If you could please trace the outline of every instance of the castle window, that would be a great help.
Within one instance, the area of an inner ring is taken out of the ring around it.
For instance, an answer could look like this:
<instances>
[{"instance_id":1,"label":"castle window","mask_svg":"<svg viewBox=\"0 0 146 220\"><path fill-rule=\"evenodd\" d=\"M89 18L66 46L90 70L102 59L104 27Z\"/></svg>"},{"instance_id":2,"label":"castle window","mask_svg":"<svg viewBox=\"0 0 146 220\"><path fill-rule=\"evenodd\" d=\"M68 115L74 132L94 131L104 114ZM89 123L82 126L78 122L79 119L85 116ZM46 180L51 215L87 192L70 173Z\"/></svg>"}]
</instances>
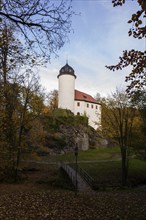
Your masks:
<instances>
[{"instance_id":1,"label":"castle window","mask_svg":"<svg viewBox=\"0 0 146 220\"><path fill-rule=\"evenodd\" d=\"M87 104L87 108L89 108L89 104Z\"/></svg>"},{"instance_id":2,"label":"castle window","mask_svg":"<svg viewBox=\"0 0 146 220\"><path fill-rule=\"evenodd\" d=\"M77 115L80 116L80 112L77 112Z\"/></svg>"},{"instance_id":3,"label":"castle window","mask_svg":"<svg viewBox=\"0 0 146 220\"><path fill-rule=\"evenodd\" d=\"M77 106L80 106L80 102L77 102Z\"/></svg>"},{"instance_id":4,"label":"castle window","mask_svg":"<svg viewBox=\"0 0 146 220\"><path fill-rule=\"evenodd\" d=\"M94 107L92 103L91 108L93 108Z\"/></svg>"},{"instance_id":5,"label":"castle window","mask_svg":"<svg viewBox=\"0 0 146 220\"><path fill-rule=\"evenodd\" d=\"M98 106L96 104L96 109L98 109Z\"/></svg>"}]
</instances>

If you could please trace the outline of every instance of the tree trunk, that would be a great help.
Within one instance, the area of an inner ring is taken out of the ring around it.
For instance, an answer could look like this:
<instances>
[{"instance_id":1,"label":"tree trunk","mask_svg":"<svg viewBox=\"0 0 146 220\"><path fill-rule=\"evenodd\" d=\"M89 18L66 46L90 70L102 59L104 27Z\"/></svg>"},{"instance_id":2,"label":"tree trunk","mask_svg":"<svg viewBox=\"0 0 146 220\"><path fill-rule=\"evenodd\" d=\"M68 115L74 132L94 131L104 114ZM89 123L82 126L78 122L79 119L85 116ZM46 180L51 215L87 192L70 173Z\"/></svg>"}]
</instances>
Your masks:
<instances>
[{"instance_id":1,"label":"tree trunk","mask_svg":"<svg viewBox=\"0 0 146 220\"><path fill-rule=\"evenodd\" d=\"M127 152L127 148L126 147L122 147L121 150L122 164L122 186L126 186L127 184L128 169L128 161Z\"/></svg>"}]
</instances>

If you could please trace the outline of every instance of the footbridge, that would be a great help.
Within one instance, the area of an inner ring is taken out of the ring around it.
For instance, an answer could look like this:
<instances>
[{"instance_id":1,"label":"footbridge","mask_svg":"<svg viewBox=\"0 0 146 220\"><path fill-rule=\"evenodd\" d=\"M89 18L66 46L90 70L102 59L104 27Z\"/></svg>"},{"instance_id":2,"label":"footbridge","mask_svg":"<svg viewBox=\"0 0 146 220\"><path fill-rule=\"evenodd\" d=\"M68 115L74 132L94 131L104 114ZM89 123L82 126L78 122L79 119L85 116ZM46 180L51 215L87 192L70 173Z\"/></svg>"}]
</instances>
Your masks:
<instances>
[{"instance_id":1,"label":"footbridge","mask_svg":"<svg viewBox=\"0 0 146 220\"><path fill-rule=\"evenodd\" d=\"M60 168L62 168L66 173L70 179L77 190L81 192L87 192L92 193L94 192L93 188L94 184L94 179L88 174L87 173L87 172L78 166L73 166L73 167L71 166L67 163L65 163L61 162L60 164Z\"/></svg>"}]
</instances>

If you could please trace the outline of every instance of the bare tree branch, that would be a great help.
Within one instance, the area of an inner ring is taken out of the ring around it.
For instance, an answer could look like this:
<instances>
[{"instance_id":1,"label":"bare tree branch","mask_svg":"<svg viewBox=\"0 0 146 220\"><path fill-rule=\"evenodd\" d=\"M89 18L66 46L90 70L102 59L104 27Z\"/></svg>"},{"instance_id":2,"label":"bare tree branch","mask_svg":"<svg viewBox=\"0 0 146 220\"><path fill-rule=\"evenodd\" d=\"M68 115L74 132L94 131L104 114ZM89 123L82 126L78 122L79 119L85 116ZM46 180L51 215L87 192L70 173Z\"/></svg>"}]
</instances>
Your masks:
<instances>
[{"instance_id":1,"label":"bare tree branch","mask_svg":"<svg viewBox=\"0 0 146 220\"><path fill-rule=\"evenodd\" d=\"M1 19L7 23L11 22L18 29L22 35L21 38L23 37L29 48L34 51L38 55L45 56L45 58L49 60L52 53L56 55L58 51L64 44L68 39L68 35L71 30L71 18L74 13L72 10L71 4L72 0L60 0L56 1L48 0L2 0L0 6L0 13ZM33 48L32 46L33 43Z\"/></svg>"}]
</instances>

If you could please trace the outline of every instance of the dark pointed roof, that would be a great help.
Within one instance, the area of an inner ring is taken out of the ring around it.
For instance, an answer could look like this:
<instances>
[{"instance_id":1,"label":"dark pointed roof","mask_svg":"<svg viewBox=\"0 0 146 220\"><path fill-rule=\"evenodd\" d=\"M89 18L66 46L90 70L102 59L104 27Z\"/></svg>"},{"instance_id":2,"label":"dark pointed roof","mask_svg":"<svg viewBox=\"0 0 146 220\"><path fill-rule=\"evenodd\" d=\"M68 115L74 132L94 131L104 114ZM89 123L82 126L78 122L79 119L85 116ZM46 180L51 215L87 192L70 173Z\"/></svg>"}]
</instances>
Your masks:
<instances>
[{"instance_id":1,"label":"dark pointed roof","mask_svg":"<svg viewBox=\"0 0 146 220\"><path fill-rule=\"evenodd\" d=\"M76 75L74 73L74 69L70 66L69 66L67 62L66 65L61 68L59 72L59 75L57 77L58 79L60 75L71 75L75 77L76 79Z\"/></svg>"}]
</instances>

